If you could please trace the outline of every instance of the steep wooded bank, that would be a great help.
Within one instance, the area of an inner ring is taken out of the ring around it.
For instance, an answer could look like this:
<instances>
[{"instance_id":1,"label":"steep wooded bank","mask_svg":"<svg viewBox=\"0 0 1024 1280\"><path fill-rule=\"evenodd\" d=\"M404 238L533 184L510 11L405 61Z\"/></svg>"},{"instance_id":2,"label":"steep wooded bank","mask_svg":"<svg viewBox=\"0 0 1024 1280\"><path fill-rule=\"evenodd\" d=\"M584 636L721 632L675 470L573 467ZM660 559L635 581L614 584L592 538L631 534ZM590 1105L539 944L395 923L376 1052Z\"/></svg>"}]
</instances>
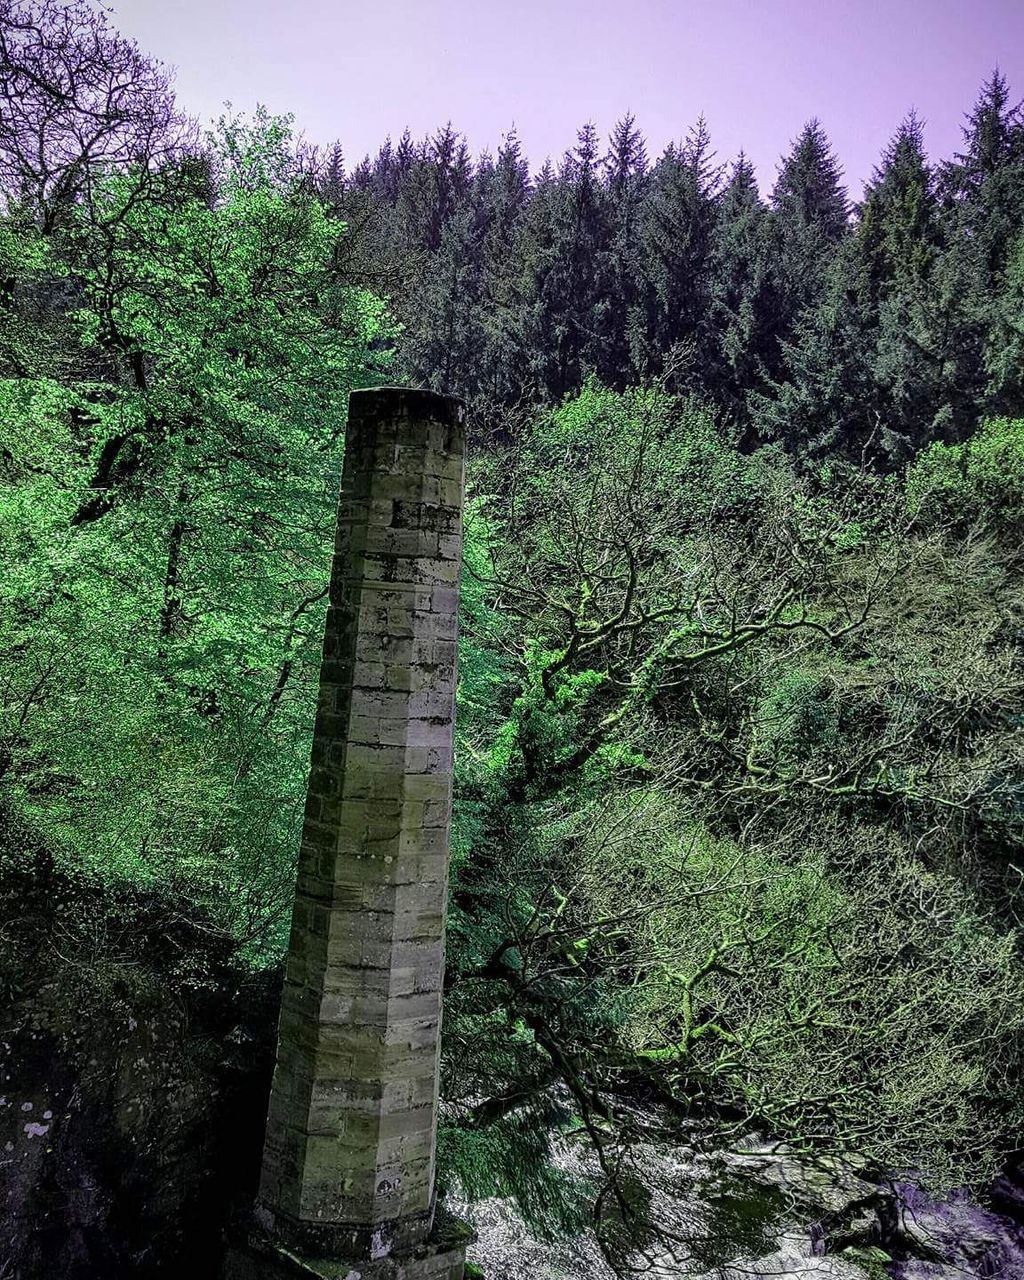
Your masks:
<instances>
[{"instance_id":1,"label":"steep wooded bank","mask_svg":"<svg viewBox=\"0 0 1024 1280\"><path fill-rule=\"evenodd\" d=\"M444 1177L463 1197L514 1196L537 1231L593 1226L611 1266L650 1236L635 1188L633 1103L644 1098L709 1149L756 1132L823 1157L854 1154L862 1169L984 1189L1019 1146L1024 1033L1022 955L1024 495L1024 125L997 75L968 114L963 154L931 168L915 120L902 124L861 204L851 211L821 126L808 125L765 203L744 160L720 172L704 124L650 165L636 124L623 121L606 155L589 129L561 164L531 177L515 140L476 162L451 128L419 146L406 139L345 175L339 154L312 156L282 119L226 117L205 141L175 110L166 75L86 5L0 3L0 556L0 808L3 1178L14 1227L7 1275L176 1273L184 1246L177 1225L146 1219L146 1242L126 1224L136 1202L173 1219L183 1202L152 1190L232 1165L244 1190L260 1137L230 1150L223 1115L262 1120L266 1038L288 914L308 756L345 407L350 388L398 379L462 392L474 423L460 656L455 859L446 1001ZM593 1152L587 1179L549 1160L552 1143L575 1131ZM169 1075L148 1076L150 1030L168 1049ZM206 1094L218 1116L192 1166ZM118 1204L111 1171L129 1161L129 1198ZM229 1203L205 1200L206 1240Z\"/></svg>"}]
</instances>

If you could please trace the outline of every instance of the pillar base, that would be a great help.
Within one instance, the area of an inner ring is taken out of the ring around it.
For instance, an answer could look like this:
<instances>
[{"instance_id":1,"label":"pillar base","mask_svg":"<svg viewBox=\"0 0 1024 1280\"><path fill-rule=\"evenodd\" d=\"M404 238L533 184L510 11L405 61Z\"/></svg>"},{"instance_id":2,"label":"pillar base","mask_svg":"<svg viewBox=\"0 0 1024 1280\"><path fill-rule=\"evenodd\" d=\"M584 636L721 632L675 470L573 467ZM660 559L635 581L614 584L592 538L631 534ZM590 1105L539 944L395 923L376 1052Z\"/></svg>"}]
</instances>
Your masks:
<instances>
[{"instance_id":1,"label":"pillar base","mask_svg":"<svg viewBox=\"0 0 1024 1280\"><path fill-rule=\"evenodd\" d=\"M228 1243L221 1280L464 1280L466 1248L473 1238L473 1232L467 1224L439 1210L433 1230L423 1245L381 1259L359 1262L320 1256L282 1244L252 1221Z\"/></svg>"}]
</instances>

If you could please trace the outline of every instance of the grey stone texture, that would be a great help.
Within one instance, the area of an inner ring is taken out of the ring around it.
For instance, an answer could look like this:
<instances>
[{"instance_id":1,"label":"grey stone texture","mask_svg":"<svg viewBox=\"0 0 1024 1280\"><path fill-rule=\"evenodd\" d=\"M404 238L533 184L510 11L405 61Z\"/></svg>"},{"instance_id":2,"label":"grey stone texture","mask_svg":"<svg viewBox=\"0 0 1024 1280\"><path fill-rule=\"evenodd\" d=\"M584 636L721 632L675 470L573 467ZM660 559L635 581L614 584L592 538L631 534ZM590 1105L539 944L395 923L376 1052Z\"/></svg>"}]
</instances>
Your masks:
<instances>
[{"instance_id":1,"label":"grey stone texture","mask_svg":"<svg viewBox=\"0 0 1024 1280\"><path fill-rule=\"evenodd\" d=\"M306 1251L295 1251L274 1240L256 1227L231 1245L228 1250L222 1274L223 1280L463 1280L466 1246L472 1236L470 1229L450 1216L439 1214L429 1237L425 1242L401 1254L370 1262L351 1262Z\"/></svg>"},{"instance_id":2,"label":"grey stone texture","mask_svg":"<svg viewBox=\"0 0 1024 1280\"><path fill-rule=\"evenodd\" d=\"M458 585L460 573L465 444L462 403L431 392L384 387L351 395L307 801L256 1221L278 1250L298 1250L305 1257L347 1258L410 1280L450 1280L457 1268L438 1253L416 1260L432 1229L439 1056L451 803ZM373 1279L379 1272L362 1266L352 1274Z\"/></svg>"}]
</instances>

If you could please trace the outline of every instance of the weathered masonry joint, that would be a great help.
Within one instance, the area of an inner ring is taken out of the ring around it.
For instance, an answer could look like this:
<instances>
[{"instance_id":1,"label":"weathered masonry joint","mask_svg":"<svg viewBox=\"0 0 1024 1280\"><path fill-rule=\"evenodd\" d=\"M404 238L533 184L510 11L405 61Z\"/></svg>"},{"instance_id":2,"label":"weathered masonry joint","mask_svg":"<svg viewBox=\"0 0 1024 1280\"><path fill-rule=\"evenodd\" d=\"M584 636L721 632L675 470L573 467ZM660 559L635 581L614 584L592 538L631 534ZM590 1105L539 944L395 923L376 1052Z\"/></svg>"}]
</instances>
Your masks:
<instances>
[{"instance_id":1,"label":"weathered masonry joint","mask_svg":"<svg viewBox=\"0 0 1024 1280\"><path fill-rule=\"evenodd\" d=\"M290 1276L344 1277L348 1280L462 1280L467 1229L435 1220L434 1192L439 1052L450 829L458 587L460 573L465 444L464 409L458 401L430 392L385 387L351 395L308 793L260 1187L251 1234L227 1253L226 1280Z\"/></svg>"}]
</instances>

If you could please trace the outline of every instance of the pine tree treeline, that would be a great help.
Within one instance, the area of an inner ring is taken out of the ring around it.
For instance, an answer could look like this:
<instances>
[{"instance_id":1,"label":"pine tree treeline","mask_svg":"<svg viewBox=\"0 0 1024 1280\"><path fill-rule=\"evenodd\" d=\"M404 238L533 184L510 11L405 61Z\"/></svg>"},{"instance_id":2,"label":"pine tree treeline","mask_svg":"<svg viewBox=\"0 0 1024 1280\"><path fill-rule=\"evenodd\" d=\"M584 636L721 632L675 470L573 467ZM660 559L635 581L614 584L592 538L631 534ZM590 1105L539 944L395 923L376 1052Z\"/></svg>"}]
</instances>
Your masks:
<instances>
[{"instance_id":1,"label":"pine tree treeline","mask_svg":"<svg viewBox=\"0 0 1024 1280\"><path fill-rule=\"evenodd\" d=\"M451 123L417 145L408 132L345 175L338 146L321 169L322 192L351 227L373 287L385 290L404 325L397 367L411 381L453 390L484 406L558 401L578 390L589 373L616 390L670 372L669 384L717 404L752 445L772 440L810 458L841 455L895 466L929 441L959 442L985 415L1022 413L1019 308L1024 268L1024 123L998 70L986 82L965 124L963 151L933 167L925 155L921 123L912 112L899 127L856 206L851 207L836 157L818 120L808 123L783 161L768 201L761 199L751 163L742 153L731 167L718 163L704 119L651 164L639 126L629 114L617 124L605 149L589 123L556 168L547 162L531 180L518 137L510 132L495 156L485 153L475 163Z\"/></svg>"}]
</instances>

